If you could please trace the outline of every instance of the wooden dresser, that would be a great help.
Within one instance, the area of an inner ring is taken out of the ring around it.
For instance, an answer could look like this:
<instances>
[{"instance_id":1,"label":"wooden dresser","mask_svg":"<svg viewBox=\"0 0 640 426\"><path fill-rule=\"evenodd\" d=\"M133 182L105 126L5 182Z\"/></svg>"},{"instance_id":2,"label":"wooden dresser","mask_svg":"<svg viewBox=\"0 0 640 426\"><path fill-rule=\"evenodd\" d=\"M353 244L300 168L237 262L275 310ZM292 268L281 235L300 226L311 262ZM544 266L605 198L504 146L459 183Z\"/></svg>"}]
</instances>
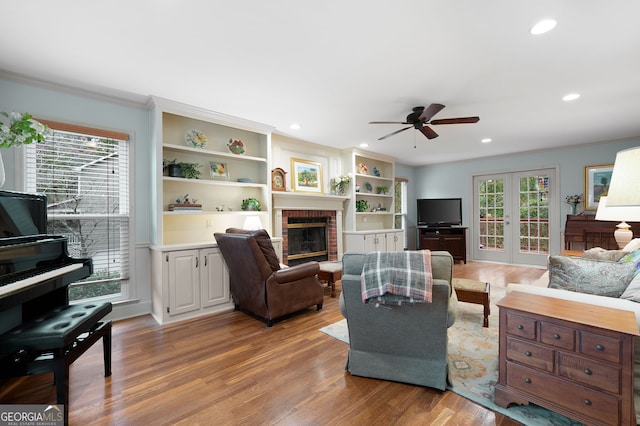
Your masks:
<instances>
[{"instance_id":1,"label":"wooden dresser","mask_svg":"<svg viewBox=\"0 0 640 426\"><path fill-rule=\"evenodd\" d=\"M499 379L495 389L495 403L506 408L510 403L523 404L533 403L586 424L603 425L636 425L633 395L633 338L639 335L634 313L610 308L513 291L500 301L499 344Z\"/></svg>"}]
</instances>

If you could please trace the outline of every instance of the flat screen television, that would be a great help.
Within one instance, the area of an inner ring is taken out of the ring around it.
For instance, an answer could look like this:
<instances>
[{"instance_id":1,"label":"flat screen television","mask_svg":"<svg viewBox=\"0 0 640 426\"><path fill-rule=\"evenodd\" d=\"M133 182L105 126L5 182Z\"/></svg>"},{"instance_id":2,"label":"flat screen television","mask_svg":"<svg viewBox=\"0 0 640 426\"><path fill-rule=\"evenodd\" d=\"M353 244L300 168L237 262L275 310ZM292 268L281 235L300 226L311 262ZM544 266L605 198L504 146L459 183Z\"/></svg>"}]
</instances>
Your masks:
<instances>
[{"instance_id":1,"label":"flat screen television","mask_svg":"<svg viewBox=\"0 0 640 426\"><path fill-rule=\"evenodd\" d=\"M417 199L417 222L418 226L450 226L462 224L462 198L432 198L430 199Z\"/></svg>"}]
</instances>

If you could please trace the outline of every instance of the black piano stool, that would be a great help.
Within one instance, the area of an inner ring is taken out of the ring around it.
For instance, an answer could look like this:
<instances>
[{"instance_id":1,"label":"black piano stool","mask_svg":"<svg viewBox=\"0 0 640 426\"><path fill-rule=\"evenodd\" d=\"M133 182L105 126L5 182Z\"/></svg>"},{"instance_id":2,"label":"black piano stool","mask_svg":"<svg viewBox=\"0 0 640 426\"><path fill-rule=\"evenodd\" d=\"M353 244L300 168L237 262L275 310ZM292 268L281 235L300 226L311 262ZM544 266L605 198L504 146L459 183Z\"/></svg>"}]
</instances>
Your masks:
<instances>
[{"instance_id":1,"label":"black piano stool","mask_svg":"<svg viewBox=\"0 0 640 426\"><path fill-rule=\"evenodd\" d=\"M3 359L0 367L0 375L4 377L12 377L53 372L56 389L57 404L65 404L65 425L69 410L69 366L82 354L102 337L103 343L105 377L111 376L111 321L100 321L113 309L110 302L104 303L89 303L64 306L56 308L18 326L0 336L0 346L3 354L11 354Z\"/></svg>"}]
</instances>

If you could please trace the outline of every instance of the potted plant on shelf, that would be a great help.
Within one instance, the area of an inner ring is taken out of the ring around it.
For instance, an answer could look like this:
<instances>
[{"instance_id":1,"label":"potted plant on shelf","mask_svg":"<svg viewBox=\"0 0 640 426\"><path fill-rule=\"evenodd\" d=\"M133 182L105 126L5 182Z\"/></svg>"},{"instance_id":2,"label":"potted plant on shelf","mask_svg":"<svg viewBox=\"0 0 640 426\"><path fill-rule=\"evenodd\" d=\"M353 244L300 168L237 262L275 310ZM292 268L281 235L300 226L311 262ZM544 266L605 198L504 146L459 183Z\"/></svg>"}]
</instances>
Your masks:
<instances>
[{"instance_id":1,"label":"potted plant on shelf","mask_svg":"<svg viewBox=\"0 0 640 426\"><path fill-rule=\"evenodd\" d=\"M261 205L260 201L255 198L249 197L251 198L244 199L242 200L241 209L241 210L246 211L261 211Z\"/></svg>"},{"instance_id":2,"label":"potted plant on shelf","mask_svg":"<svg viewBox=\"0 0 640 426\"><path fill-rule=\"evenodd\" d=\"M367 200L357 200L356 203L356 211L359 212L365 212L367 211L369 207L368 202Z\"/></svg>"},{"instance_id":3,"label":"potted plant on shelf","mask_svg":"<svg viewBox=\"0 0 640 426\"><path fill-rule=\"evenodd\" d=\"M376 189L378 194L386 194L388 189L386 186L377 186Z\"/></svg>"},{"instance_id":4,"label":"potted plant on shelf","mask_svg":"<svg viewBox=\"0 0 640 426\"><path fill-rule=\"evenodd\" d=\"M203 165L196 163L190 163L182 162L178 164L180 168L182 177L188 179L199 179L201 172L197 169Z\"/></svg>"}]
</instances>

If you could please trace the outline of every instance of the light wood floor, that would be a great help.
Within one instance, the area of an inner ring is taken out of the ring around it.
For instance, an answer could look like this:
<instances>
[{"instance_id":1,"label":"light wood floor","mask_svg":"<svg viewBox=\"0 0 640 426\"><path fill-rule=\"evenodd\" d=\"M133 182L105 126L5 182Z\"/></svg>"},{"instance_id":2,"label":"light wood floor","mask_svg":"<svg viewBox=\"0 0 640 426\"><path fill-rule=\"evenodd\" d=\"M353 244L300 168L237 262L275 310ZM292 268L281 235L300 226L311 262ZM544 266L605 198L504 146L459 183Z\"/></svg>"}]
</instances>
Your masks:
<instances>
[{"instance_id":1,"label":"light wood floor","mask_svg":"<svg viewBox=\"0 0 640 426\"><path fill-rule=\"evenodd\" d=\"M225 425L236 424L259 425L267 424L288 425L389 425L515 425L519 424L448 391L444 392L416 386L352 376L344 371L348 346L322 333L317 329L342 319L336 298L330 298L326 288L324 309L318 313L314 308L267 329L263 323L240 312L228 312L166 326L159 326L149 315L116 322L113 328L113 376L103 377L102 346L99 342L72 364L70 386L70 424L75 425ZM454 276L491 282L493 286L504 286L510 282L532 282L544 272L540 269L476 262L454 266ZM55 393L51 373L0 382L0 403L55 403Z\"/></svg>"}]
</instances>

